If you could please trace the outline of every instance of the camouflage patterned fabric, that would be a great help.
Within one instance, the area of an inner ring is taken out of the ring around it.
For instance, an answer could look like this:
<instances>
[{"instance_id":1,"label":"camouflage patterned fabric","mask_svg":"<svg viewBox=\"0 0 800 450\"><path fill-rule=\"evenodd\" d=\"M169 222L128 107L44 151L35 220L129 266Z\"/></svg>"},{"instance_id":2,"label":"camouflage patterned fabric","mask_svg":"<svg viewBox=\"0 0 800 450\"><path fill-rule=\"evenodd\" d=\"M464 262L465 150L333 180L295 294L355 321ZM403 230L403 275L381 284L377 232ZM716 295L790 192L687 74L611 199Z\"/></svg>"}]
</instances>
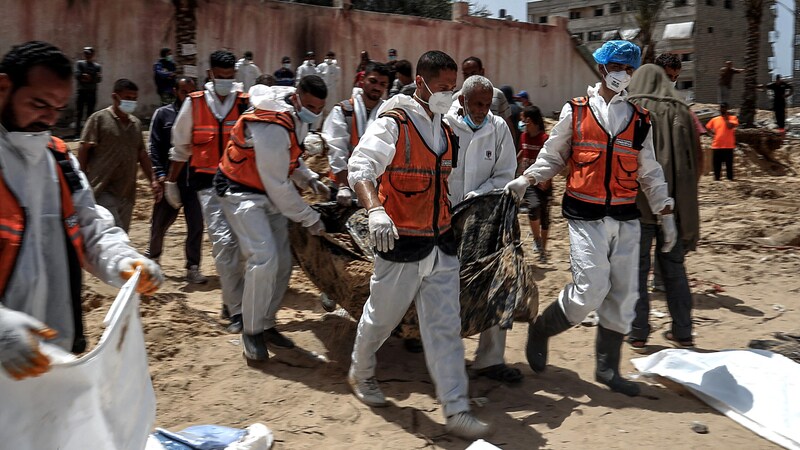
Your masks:
<instances>
[{"instance_id":1,"label":"camouflage patterned fabric","mask_svg":"<svg viewBox=\"0 0 800 450\"><path fill-rule=\"evenodd\" d=\"M517 207L513 199L498 191L463 202L454 212L453 225L460 240L459 251L460 260L462 337L471 336L498 324L503 328L511 328L513 320L532 321L538 313L538 290L531 269L524 261L524 256L519 240L519 227L517 219ZM354 318L359 319L369 292L369 280L372 273L372 259L366 210L353 208L343 208L331 203L313 205L321 214L330 238L321 238L309 235L302 226L292 222L289 233L292 250L296 260L312 282ZM419 338L419 327L413 303L398 327L397 334L404 338Z\"/></svg>"}]
</instances>

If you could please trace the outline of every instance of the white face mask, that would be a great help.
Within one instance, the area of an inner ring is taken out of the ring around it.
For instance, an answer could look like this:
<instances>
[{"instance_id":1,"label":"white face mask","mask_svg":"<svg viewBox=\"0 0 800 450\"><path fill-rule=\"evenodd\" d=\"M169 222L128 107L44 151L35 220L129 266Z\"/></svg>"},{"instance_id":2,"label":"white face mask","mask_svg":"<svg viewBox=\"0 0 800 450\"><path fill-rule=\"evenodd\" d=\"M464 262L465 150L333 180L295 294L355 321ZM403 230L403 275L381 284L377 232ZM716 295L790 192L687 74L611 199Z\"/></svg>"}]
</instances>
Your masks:
<instances>
[{"instance_id":1,"label":"white face mask","mask_svg":"<svg viewBox=\"0 0 800 450\"><path fill-rule=\"evenodd\" d=\"M327 58L323 61L327 64L329 64L329 65L333 63L333 59L329 58Z\"/></svg>"},{"instance_id":2,"label":"white face mask","mask_svg":"<svg viewBox=\"0 0 800 450\"><path fill-rule=\"evenodd\" d=\"M51 132L49 131L35 132L8 132L6 136L9 142L14 146L22 150L28 151L35 150L42 150L47 147L51 139Z\"/></svg>"},{"instance_id":3,"label":"white face mask","mask_svg":"<svg viewBox=\"0 0 800 450\"><path fill-rule=\"evenodd\" d=\"M449 110L453 102L453 91L441 91L436 93L432 93L424 79L422 80L426 88L431 95L428 101L426 102L418 97L416 98L427 105L431 111L436 114L446 114Z\"/></svg>"},{"instance_id":4,"label":"white face mask","mask_svg":"<svg viewBox=\"0 0 800 450\"><path fill-rule=\"evenodd\" d=\"M617 93L621 92L627 88L631 81L631 75L624 71L619 71L615 72L608 72L604 79L608 88Z\"/></svg>"},{"instance_id":5,"label":"white face mask","mask_svg":"<svg viewBox=\"0 0 800 450\"><path fill-rule=\"evenodd\" d=\"M283 68L289 69L291 68L291 64L289 63L284 63L282 64Z\"/></svg>"},{"instance_id":6,"label":"white face mask","mask_svg":"<svg viewBox=\"0 0 800 450\"><path fill-rule=\"evenodd\" d=\"M137 106L137 101L133 100L120 100L120 102L119 109L123 112L127 114L132 114L135 110Z\"/></svg>"},{"instance_id":7,"label":"white face mask","mask_svg":"<svg viewBox=\"0 0 800 450\"><path fill-rule=\"evenodd\" d=\"M214 79L214 89L216 94L223 97L229 95L233 87L234 79Z\"/></svg>"}]
</instances>

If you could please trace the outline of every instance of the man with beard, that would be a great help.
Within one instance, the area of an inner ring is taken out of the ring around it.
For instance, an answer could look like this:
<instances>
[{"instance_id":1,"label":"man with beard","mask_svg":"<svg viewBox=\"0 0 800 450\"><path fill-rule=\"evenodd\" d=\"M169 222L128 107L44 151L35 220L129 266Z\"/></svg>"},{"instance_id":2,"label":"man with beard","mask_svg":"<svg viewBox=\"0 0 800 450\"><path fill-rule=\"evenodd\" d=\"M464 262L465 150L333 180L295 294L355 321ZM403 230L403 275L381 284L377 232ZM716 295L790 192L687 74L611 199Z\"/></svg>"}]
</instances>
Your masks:
<instances>
[{"instance_id":1,"label":"man with beard","mask_svg":"<svg viewBox=\"0 0 800 450\"><path fill-rule=\"evenodd\" d=\"M124 231L112 225L108 212L96 205L88 181L63 141L50 135L50 130L68 103L72 92L70 60L57 48L41 41L32 41L12 47L0 63L0 215L0 363L10 376L16 379L37 376L49 370L51 362L39 351L39 338L47 339L66 350L79 353L85 350L81 304L81 267L109 284L119 287L140 266L143 270L137 290L145 294L153 294L164 279L160 268L131 247Z\"/></svg>"},{"instance_id":2,"label":"man with beard","mask_svg":"<svg viewBox=\"0 0 800 450\"><path fill-rule=\"evenodd\" d=\"M369 125L376 120L378 110L383 103L382 97L388 88L389 72L388 67L382 63L370 62L365 69L366 74L362 86L362 92L355 95L349 99L338 103L331 111L324 123L323 132L326 136L330 150L328 155L331 168L338 186L337 201L344 206L350 205L353 199L353 194L348 184L348 175L347 164L353 150Z\"/></svg>"}]
</instances>

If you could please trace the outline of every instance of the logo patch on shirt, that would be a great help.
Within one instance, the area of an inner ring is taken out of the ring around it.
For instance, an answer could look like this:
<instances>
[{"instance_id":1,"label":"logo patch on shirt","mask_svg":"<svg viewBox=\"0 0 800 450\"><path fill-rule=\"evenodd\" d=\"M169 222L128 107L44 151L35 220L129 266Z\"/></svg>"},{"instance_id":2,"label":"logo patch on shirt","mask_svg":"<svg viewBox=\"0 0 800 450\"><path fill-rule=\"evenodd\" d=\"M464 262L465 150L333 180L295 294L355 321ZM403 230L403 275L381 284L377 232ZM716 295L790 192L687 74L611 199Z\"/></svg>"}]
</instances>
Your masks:
<instances>
[{"instance_id":1,"label":"logo patch on shirt","mask_svg":"<svg viewBox=\"0 0 800 450\"><path fill-rule=\"evenodd\" d=\"M487 160L491 160L493 157L493 151L491 150L486 150L485 152L484 159Z\"/></svg>"},{"instance_id":2,"label":"logo patch on shirt","mask_svg":"<svg viewBox=\"0 0 800 450\"><path fill-rule=\"evenodd\" d=\"M448 160L450 159L446 160L442 160L441 165L443 167L452 167L452 160Z\"/></svg>"},{"instance_id":3,"label":"logo patch on shirt","mask_svg":"<svg viewBox=\"0 0 800 450\"><path fill-rule=\"evenodd\" d=\"M632 148L633 147L632 142L632 141L624 139L617 139L616 141L620 146Z\"/></svg>"},{"instance_id":4,"label":"logo patch on shirt","mask_svg":"<svg viewBox=\"0 0 800 450\"><path fill-rule=\"evenodd\" d=\"M77 226L79 224L78 217L77 213L75 213L70 216L64 219L65 225L70 228L73 227Z\"/></svg>"}]
</instances>

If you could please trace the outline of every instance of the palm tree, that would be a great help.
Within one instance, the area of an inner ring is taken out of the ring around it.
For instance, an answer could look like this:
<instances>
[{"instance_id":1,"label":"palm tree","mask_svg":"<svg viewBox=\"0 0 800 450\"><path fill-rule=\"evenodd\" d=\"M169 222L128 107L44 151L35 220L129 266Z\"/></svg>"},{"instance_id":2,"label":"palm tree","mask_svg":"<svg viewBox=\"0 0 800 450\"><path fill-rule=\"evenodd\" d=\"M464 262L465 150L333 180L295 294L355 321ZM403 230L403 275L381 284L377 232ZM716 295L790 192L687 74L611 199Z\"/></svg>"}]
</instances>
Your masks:
<instances>
[{"instance_id":1,"label":"palm tree","mask_svg":"<svg viewBox=\"0 0 800 450\"><path fill-rule=\"evenodd\" d=\"M196 45L196 37L197 23L196 16L197 0L173 0L175 11L174 16L176 44L175 49L176 61L178 68L178 73L183 75L183 67L187 65L197 66L197 55L183 55L182 48L183 44L187 44Z\"/></svg>"},{"instance_id":2,"label":"palm tree","mask_svg":"<svg viewBox=\"0 0 800 450\"><path fill-rule=\"evenodd\" d=\"M764 0L744 0L745 9L745 13L747 21L747 30L745 54L745 72L743 101L740 113L742 126L748 128L755 126L757 76L759 64L759 52L760 48L761 32L760 28L764 9Z\"/></svg>"},{"instance_id":3,"label":"palm tree","mask_svg":"<svg viewBox=\"0 0 800 450\"><path fill-rule=\"evenodd\" d=\"M666 0L630 0L633 7L636 12L634 17L640 30L639 35L640 43L643 49L642 64L653 63L655 59L655 44L653 37L658 18Z\"/></svg>"}]
</instances>

